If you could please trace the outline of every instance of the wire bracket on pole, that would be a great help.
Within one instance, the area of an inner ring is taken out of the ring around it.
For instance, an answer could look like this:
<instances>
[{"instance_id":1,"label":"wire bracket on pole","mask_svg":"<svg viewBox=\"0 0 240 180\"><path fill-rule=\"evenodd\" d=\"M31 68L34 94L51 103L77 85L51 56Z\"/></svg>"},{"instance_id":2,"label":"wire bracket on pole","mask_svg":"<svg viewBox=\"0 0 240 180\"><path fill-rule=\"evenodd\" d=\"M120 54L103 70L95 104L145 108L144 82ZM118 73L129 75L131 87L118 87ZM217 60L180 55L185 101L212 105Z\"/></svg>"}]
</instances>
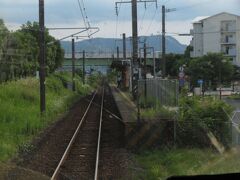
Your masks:
<instances>
[{"instance_id":1,"label":"wire bracket on pole","mask_svg":"<svg viewBox=\"0 0 240 180\"><path fill-rule=\"evenodd\" d=\"M47 45L49 45L55 43L56 41L60 41L73 37L77 37L78 40L78 37L81 37L79 36L77 36L77 35L87 31L90 30L97 30L93 32L94 33L89 34L86 36L81 36L82 38L89 38L93 35L100 31L100 28L98 27L92 27L84 28L81 27L77 28L48 28L49 31L62 30L81 30L77 32L70 35L66 36L54 41L48 43Z\"/></svg>"},{"instance_id":2,"label":"wire bracket on pole","mask_svg":"<svg viewBox=\"0 0 240 180\"><path fill-rule=\"evenodd\" d=\"M152 3L154 2L156 4L156 8L158 8L158 4L157 0L138 0L137 3L144 3L145 10L147 7L147 3L153 2ZM118 8L118 4L123 4L132 3L132 1L117 1L119 2L115 2L116 13L117 17L119 14Z\"/></svg>"}]
</instances>

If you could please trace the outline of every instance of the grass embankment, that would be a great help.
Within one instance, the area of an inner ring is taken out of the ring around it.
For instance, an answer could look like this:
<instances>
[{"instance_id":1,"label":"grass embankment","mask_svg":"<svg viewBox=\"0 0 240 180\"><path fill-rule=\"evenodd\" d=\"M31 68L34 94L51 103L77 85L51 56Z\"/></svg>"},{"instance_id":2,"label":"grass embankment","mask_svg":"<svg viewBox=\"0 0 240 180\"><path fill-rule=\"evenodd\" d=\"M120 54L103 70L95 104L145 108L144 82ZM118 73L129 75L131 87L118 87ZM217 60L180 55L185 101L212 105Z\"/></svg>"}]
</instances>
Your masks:
<instances>
[{"instance_id":1,"label":"grass embankment","mask_svg":"<svg viewBox=\"0 0 240 180\"><path fill-rule=\"evenodd\" d=\"M140 166L140 170L134 173L135 175L135 179L145 179L152 180L161 179L165 179L170 176L183 175L213 174L218 174L229 173L240 172L240 154L238 151L234 151L228 152L222 155L219 154L208 149L203 150L199 149L178 149L174 150L164 150L144 152L137 155L135 155L136 163Z\"/></svg>"},{"instance_id":2,"label":"grass embankment","mask_svg":"<svg viewBox=\"0 0 240 180\"><path fill-rule=\"evenodd\" d=\"M32 139L34 137L57 118L60 114L66 112L70 105L80 97L86 94L91 90L90 86L86 85L82 85L78 79L77 82L77 92L75 93L68 89L64 87L64 83L71 82L71 75L66 73L57 73L59 74L52 75L46 79L46 107L47 111L44 117L40 117L39 98L39 80L32 78L23 79L18 81L10 82L0 85L0 161L4 162L5 161L12 157L18 152L27 149L29 143Z\"/></svg>"}]
</instances>

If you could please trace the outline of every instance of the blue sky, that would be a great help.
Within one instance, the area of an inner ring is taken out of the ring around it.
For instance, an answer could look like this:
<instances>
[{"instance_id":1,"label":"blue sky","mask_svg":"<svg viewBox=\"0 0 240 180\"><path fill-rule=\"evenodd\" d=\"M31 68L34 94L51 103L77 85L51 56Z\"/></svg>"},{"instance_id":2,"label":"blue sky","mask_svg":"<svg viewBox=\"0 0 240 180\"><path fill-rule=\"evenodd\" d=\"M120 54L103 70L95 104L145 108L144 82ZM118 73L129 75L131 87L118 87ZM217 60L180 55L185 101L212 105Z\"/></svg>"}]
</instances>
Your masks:
<instances>
[{"instance_id":1,"label":"blue sky","mask_svg":"<svg viewBox=\"0 0 240 180\"><path fill-rule=\"evenodd\" d=\"M147 4L146 10L143 3L139 3L138 8L138 14L139 22L138 27L140 35L145 35L158 34L161 30L161 5L165 4L167 8L176 8L176 12L167 13L167 32L188 33L192 26L191 21L198 16L207 16L216 14L224 11L239 15L240 15L240 0L158 0L159 7L157 10L154 3ZM121 33L126 32L128 36L131 36L131 8L130 4L123 4L120 8L120 13L116 24L115 4L116 0L83 0L89 20L92 26L99 26L101 30L98 34L94 35L97 37L120 37ZM46 14L46 23L47 27L61 27L65 26L70 27L76 27L83 26L83 21L78 6L77 0L45 0ZM38 21L38 0L20 0L16 2L16 0L0 0L0 18L3 18L10 29L16 29L28 20L33 21ZM59 38L72 33L73 31L59 31L51 33L58 38ZM190 37L185 37L173 36L182 43L187 44L189 43Z\"/></svg>"}]
</instances>

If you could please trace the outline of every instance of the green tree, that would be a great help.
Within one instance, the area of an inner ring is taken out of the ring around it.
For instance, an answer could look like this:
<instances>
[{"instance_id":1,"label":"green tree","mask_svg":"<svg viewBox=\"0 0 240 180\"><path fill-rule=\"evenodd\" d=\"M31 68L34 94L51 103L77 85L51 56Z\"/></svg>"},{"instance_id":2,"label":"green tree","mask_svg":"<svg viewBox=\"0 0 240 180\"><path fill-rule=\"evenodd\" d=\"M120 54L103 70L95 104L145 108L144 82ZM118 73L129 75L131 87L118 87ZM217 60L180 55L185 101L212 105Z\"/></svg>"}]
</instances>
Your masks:
<instances>
[{"instance_id":1,"label":"green tree","mask_svg":"<svg viewBox=\"0 0 240 180\"><path fill-rule=\"evenodd\" d=\"M204 86L208 88L209 84L213 84L213 87L216 88L217 84L222 83L228 82L232 80L233 73L234 71L234 67L229 59L222 54L216 53L210 53L202 57L196 58L190 61L190 62L187 69L187 74L190 75L192 85L197 86L197 80L199 79L203 79L205 83Z\"/></svg>"},{"instance_id":2,"label":"green tree","mask_svg":"<svg viewBox=\"0 0 240 180\"><path fill-rule=\"evenodd\" d=\"M35 38L30 34L25 32L18 31L14 33L14 35L16 38L18 42L18 46L16 48L18 51L20 58L21 56L22 61L20 61L22 70L21 72L21 76L27 76L32 75L35 73L39 66L38 63L38 51L39 53L38 47L38 43L37 43Z\"/></svg>"},{"instance_id":3,"label":"green tree","mask_svg":"<svg viewBox=\"0 0 240 180\"><path fill-rule=\"evenodd\" d=\"M9 32L7 28L4 23L3 19L0 19L0 47L1 47L4 40Z\"/></svg>"},{"instance_id":4,"label":"green tree","mask_svg":"<svg viewBox=\"0 0 240 180\"><path fill-rule=\"evenodd\" d=\"M38 60L39 54L39 26L37 22L32 22L34 23L28 22L20 27L22 28L14 32L9 32L4 24L3 20L0 19L0 65L1 63L0 70L0 82L23 77L35 75L35 71L39 69L39 64ZM60 42L56 41L56 39L50 35L47 28L45 32L46 56L46 68L48 73L51 73L61 66L64 59L64 52L61 47Z\"/></svg>"},{"instance_id":5,"label":"green tree","mask_svg":"<svg viewBox=\"0 0 240 180\"><path fill-rule=\"evenodd\" d=\"M234 69L233 78L231 79L236 80L240 80L240 67L239 67L235 65L234 64Z\"/></svg>"},{"instance_id":6,"label":"green tree","mask_svg":"<svg viewBox=\"0 0 240 180\"><path fill-rule=\"evenodd\" d=\"M186 65L188 65L189 61L189 60L182 55L176 54L169 54L167 55L166 56L166 74L171 76L173 77L177 77L179 72L179 67L185 64Z\"/></svg>"},{"instance_id":7,"label":"green tree","mask_svg":"<svg viewBox=\"0 0 240 180\"><path fill-rule=\"evenodd\" d=\"M55 38L50 35L48 30L46 28L45 35L46 53L46 63L48 72L50 73L54 72L57 68L61 66L64 60L64 51L61 47L60 42L58 42ZM22 26L20 31L22 32L31 34L35 39L36 42L39 42L39 24L36 22L30 23L32 22L28 22Z\"/></svg>"},{"instance_id":8,"label":"green tree","mask_svg":"<svg viewBox=\"0 0 240 180\"><path fill-rule=\"evenodd\" d=\"M9 32L2 19L0 19L0 82L5 81L6 77L6 71L9 70L9 69L3 61L4 56L3 51L3 46L5 45L3 45L6 40L6 39L8 36Z\"/></svg>"},{"instance_id":9,"label":"green tree","mask_svg":"<svg viewBox=\"0 0 240 180\"><path fill-rule=\"evenodd\" d=\"M192 50L193 52L193 47L189 45L188 47L187 45L186 51L185 49L184 56L189 59L191 58L190 54Z\"/></svg>"}]
</instances>

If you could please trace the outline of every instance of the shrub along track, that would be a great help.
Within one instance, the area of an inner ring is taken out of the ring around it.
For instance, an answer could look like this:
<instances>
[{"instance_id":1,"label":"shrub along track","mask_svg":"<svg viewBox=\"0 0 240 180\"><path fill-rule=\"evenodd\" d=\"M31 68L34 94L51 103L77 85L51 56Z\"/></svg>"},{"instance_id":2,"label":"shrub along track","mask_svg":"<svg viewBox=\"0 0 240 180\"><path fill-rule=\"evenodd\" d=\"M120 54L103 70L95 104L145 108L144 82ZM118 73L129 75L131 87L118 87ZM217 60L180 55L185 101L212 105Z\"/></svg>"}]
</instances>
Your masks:
<instances>
[{"instance_id":1,"label":"shrub along track","mask_svg":"<svg viewBox=\"0 0 240 180\"><path fill-rule=\"evenodd\" d=\"M63 155L69 142L77 127L91 99L91 96L87 96L78 102L63 119L56 123L38 142L34 151L29 154L25 155L20 163L20 165L26 168L43 173L50 177L53 175L54 171ZM99 159L98 179L120 179L128 169L126 169L129 157L127 152L123 149L124 145L124 125L119 119L119 114L118 110L108 86L105 86L105 94L104 103L103 120ZM86 162L82 161L81 160L80 154L83 158L85 153L79 154L79 148L76 148L65 163L61 168L62 170L60 179L78 179L78 166L85 166L89 169L95 170L94 166L90 164L86 166ZM90 137L87 132L77 137L75 141L79 143L85 143L88 141L97 141L96 137ZM94 100L94 107L88 115L90 119L96 118L99 110L99 103ZM70 161L75 161L74 165L69 167L77 174L74 175L68 174L67 165ZM83 173L84 167L82 172L85 179L91 179L93 178ZM96 129L94 128L86 131L96 131ZM92 156L93 161L97 156ZM83 151L87 151L83 147ZM110 110L113 114L109 113ZM95 98L99 100L99 97ZM94 150L97 147L93 147Z\"/></svg>"}]
</instances>

